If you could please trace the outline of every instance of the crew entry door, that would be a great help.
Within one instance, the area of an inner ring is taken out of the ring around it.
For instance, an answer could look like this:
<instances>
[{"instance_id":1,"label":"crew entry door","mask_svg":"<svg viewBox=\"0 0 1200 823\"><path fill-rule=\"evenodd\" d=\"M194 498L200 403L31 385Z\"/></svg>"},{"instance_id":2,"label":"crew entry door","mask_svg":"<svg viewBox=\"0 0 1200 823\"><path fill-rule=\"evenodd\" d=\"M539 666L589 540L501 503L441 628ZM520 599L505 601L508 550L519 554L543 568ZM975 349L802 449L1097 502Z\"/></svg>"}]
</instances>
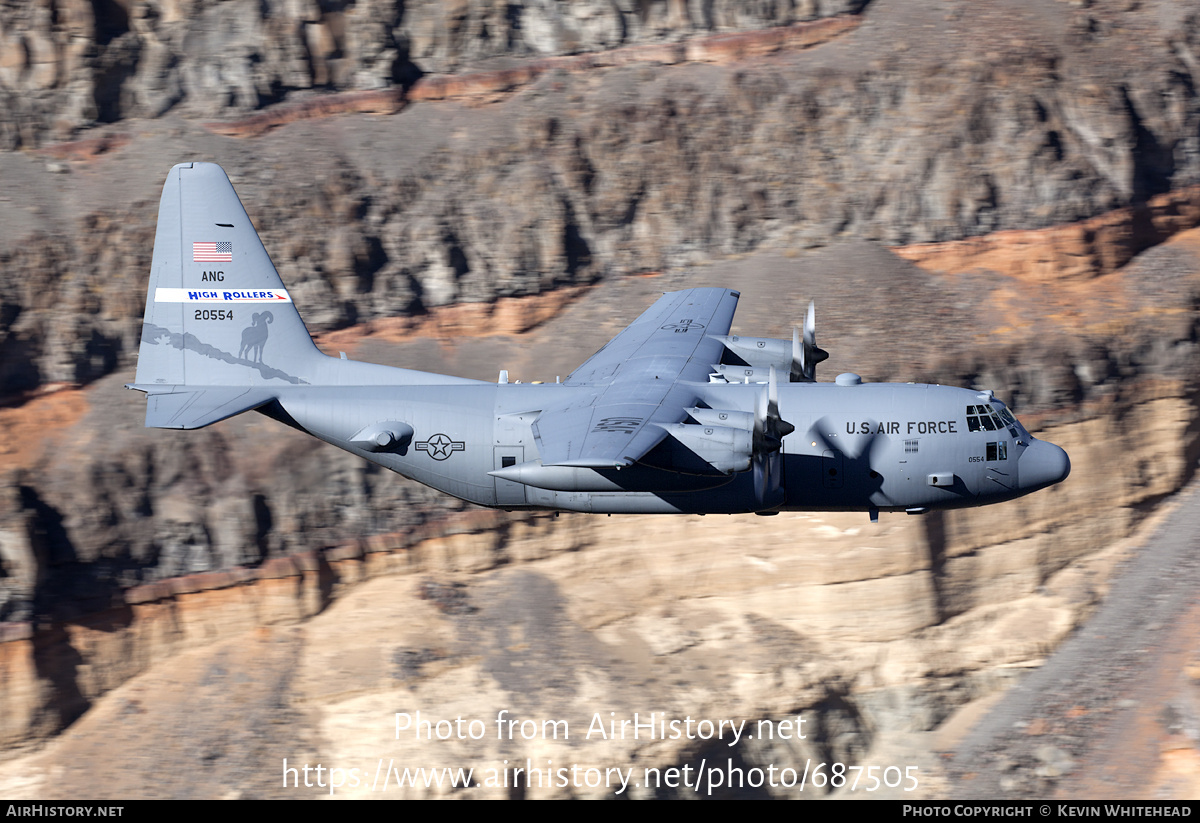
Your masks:
<instances>
[{"instance_id":1,"label":"crew entry door","mask_svg":"<svg viewBox=\"0 0 1200 823\"><path fill-rule=\"evenodd\" d=\"M494 476L497 506L514 505L522 505L526 504L525 488L524 484ZM494 446L494 470L510 467L524 462L524 446Z\"/></svg>"}]
</instances>

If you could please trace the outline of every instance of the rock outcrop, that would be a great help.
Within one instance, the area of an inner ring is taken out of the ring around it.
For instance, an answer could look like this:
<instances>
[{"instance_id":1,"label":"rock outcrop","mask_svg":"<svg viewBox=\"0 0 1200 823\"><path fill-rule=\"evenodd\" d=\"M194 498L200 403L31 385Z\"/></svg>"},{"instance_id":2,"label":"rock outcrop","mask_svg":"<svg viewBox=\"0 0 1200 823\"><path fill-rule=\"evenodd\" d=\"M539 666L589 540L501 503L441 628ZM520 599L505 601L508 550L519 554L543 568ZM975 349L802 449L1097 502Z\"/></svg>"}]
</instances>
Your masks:
<instances>
[{"instance_id":1,"label":"rock outcrop","mask_svg":"<svg viewBox=\"0 0 1200 823\"><path fill-rule=\"evenodd\" d=\"M912 32L903 2L871 4L855 29L816 49L752 58L720 68L692 63L670 66L632 65L574 71L581 58L564 57L564 68L533 71L519 94L490 105L419 101L384 123L363 124L359 141L340 147L317 126L289 125L295 134L237 147L201 137L193 121L121 119L120 130L59 152L94 161L53 160L39 173L12 154L5 161L22 187L0 256L0 394L28 391L47 381L87 382L131 360L138 336L139 288L148 264L160 171L114 201L79 195L95 175L118 175L122 154L162 156L163 171L186 150L223 159L288 284L302 296L314 332L446 306L538 294L624 275L673 270L763 248L814 247L851 236L902 245L954 242L1004 231L1053 230L1055 263L1111 270L1196 219L1189 193L1200 181L1199 112L1192 93L1200 17L1056 5L1037 13L1068 29L1092 19L1089 36L1035 37L1018 43L1002 31L982 50L993 21L987 4L965 5L952 21L936 18L945 36L918 55L900 47ZM498 75L484 71L453 78L431 74L414 85L315 99L301 107L391 111L419 92ZM160 28L208 31L200 22L220 14L250 14L227 2L179 20L166 10L153 16ZM716 15L708 28L682 28L676 33L721 31L749 23L753 16ZM200 116L258 111L231 93ZM973 265L1003 266L982 252L1004 236L971 246ZM287 146L293 139L312 149L301 164ZM951 253L937 246L911 250L920 259ZM341 11L345 20L371 11L368 3ZM1113 43L1123 44L1120 66L1107 59ZM464 32L481 19L466 4ZM252 64L268 74L284 64L265 60ZM809 16L799 5L777 24ZM264 123L287 122L286 107ZM433 34L421 54L439 52Z\"/></svg>"},{"instance_id":2,"label":"rock outcrop","mask_svg":"<svg viewBox=\"0 0 1200 823\"><path fill-rule=\"evenodd\" d=\"M641 43L668 42L696 34L745 31L859 11L868 0L808 0L798 3L763 4L736 0L717 2L493 2L486 0L405 3L387 0L273 2L192 0L141 0L131 3L92 3L81 0L44 0L0 10L0 87L5 109L0 119L0 150L34 146L94 125L132 118L155 118L177 109L196 116L215 116L255 110L311 89L372 90L409 84L425 72L452 73L491 59L595 52Z\"/></svg>"}]
</instances>

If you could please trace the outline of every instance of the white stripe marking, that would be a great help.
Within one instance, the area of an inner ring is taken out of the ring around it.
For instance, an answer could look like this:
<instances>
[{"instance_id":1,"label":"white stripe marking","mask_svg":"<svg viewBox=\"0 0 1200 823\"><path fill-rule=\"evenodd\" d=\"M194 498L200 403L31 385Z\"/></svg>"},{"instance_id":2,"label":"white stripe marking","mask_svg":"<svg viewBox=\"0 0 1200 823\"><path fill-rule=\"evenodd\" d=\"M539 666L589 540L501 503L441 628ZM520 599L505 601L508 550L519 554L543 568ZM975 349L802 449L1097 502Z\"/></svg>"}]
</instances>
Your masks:
<instances>
[{"instance_id":1,"label":"white stripe marking","mask_svg":"<svg viewBox=\"0 0 1200 823\"><path fill-rule=\"evenodd\" d=\"M291 297L285 289L199 289L161 288L155 289L155 302L172 303L273 303L292 302Z\"/></svg>"}]
</instances>

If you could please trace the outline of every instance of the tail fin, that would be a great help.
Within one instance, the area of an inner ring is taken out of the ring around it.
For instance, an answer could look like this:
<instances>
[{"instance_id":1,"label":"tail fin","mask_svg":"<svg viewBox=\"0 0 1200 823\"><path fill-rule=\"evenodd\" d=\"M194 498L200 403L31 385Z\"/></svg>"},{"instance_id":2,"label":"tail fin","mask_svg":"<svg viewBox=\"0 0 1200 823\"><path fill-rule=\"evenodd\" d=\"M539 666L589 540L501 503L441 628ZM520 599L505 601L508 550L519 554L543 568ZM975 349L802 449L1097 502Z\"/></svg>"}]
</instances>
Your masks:
<instances>
[{"instance_id":1,"label":"tail fin","mask_svg":"<svg viewBox=\"0 0 1200 823\"><path fill-rule=\"evenodd\" d=\"M213 163L186 163L173 167L162 192L139 356L135 388L150 394L146 425L194 429L265 403L274 398L273 387L311 383L327 358L316 347L223 169Z\"/></svg>"}]
</instances>

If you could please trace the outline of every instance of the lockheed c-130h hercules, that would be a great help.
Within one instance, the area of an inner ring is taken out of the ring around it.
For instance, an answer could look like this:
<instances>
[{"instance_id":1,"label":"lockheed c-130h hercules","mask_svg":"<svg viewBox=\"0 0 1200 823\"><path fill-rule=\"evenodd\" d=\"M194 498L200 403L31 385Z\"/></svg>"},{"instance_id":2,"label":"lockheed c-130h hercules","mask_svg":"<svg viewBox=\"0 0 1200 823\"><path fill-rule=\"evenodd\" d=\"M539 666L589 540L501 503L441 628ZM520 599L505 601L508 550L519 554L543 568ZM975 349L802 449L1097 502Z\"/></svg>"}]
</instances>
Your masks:
<instances>
[{"instance_id":1,"label":"lockheed c-130h hercules","mask_svg":"<svg viewBox=\"0 0 1200 823\"><path fill-rule=\"evenodd\" d=\"M772 513L788 510L905 511L974 506L1015 498L1064 480L1070 461L1061 447L1035 439L992 393L937 385L864 383L854 374L841 374L834 383L815 383L815 366L827 356L815 343L813 308L791 340L729 335L739 292L721 288L697 288L667 294L560 383L509 383L505 372L493 383L328 357L317 349L224 171L217 164L189 163L173 167L163 190L134 389L147 393L146 426L193 430L252 409L449 495L486 507L606 513Z\"/></svg>"}]
</instances>

